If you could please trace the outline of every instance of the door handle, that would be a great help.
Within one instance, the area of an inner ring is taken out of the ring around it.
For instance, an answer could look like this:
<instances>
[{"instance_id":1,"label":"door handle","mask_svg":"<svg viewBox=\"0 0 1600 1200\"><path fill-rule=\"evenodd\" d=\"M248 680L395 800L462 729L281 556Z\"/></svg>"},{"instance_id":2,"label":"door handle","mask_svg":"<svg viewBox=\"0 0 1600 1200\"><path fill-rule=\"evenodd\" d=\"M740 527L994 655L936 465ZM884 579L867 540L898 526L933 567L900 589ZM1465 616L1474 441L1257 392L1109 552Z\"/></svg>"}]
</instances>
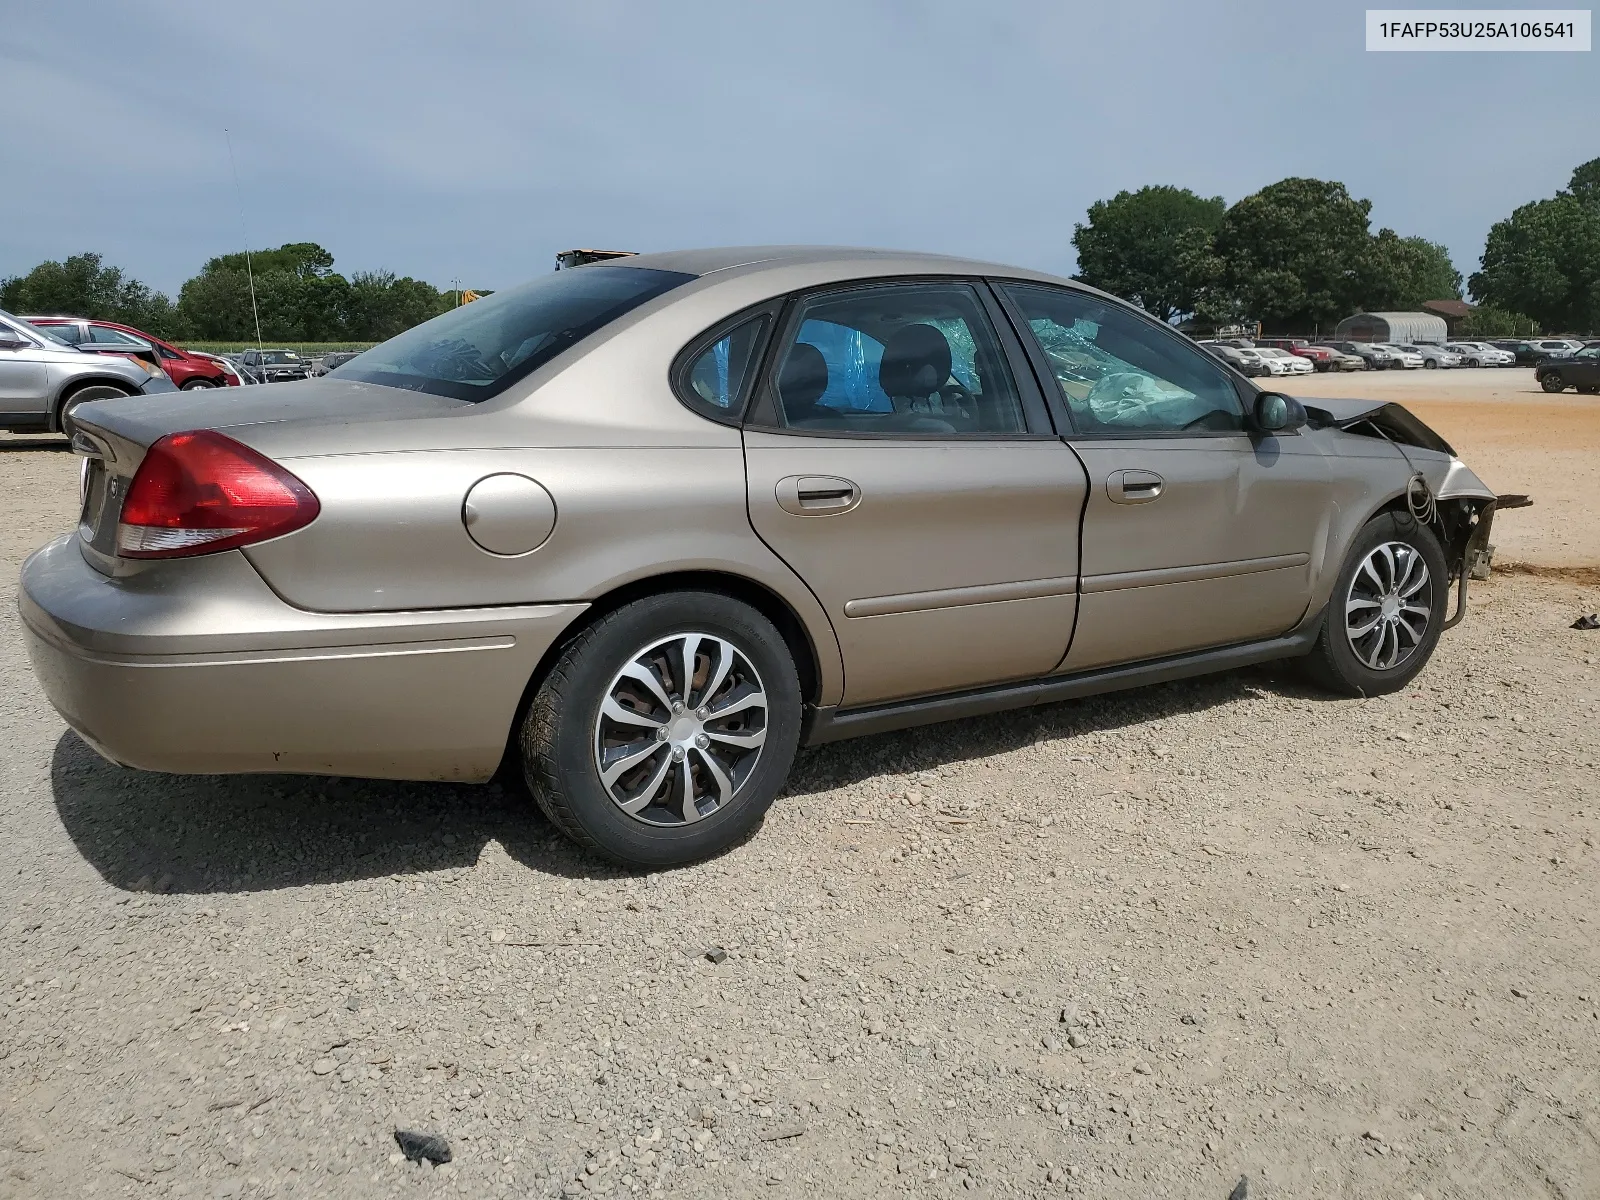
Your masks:
<instances>
[{"instance_id":1,"label":"door handle","mask_svg":"<svg viewBox=\"0 0 1600 1200\"><path fill-rule=\"evenodd\" d=\"M834 515L849 511L859 502L861 491L852 481L838 477L816 476L790 476L779 480L776 486L776 499L779 507L792 514L802 516Z\"/></svg>"},{"instance_id":2,"label":"door handle","mask_svg":"<svg viewBox=\"0 0 1600 1200\"><path fill-rule=\"evenodd\" d=\"M1164 479L1156 473L1143 470L1120 470L1112 473L1107 480L1107 490L1109 498L1116 503L1131 504L1148 503L1158 498L1164 490Z\"/></svg>"}]
</instances>

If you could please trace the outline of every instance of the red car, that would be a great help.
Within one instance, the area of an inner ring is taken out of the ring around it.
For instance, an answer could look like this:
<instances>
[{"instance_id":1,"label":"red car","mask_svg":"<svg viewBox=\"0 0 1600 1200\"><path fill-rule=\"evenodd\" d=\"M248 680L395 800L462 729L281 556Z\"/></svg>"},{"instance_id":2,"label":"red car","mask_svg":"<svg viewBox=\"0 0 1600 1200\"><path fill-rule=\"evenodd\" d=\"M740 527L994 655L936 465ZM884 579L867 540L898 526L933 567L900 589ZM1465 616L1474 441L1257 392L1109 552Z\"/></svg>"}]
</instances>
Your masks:
<instances>
[{"instance_id":1,"label":"red car","mask_svg":"<svg viewBox=\"0 0 1600 1200\"><path fill-rule=\"evenodd\" d=\"M238 385L238 377L230 374L212 358L187 352L137 329L109 321L57 316L24 317L30 325L47 329L54 335L74 345L86 346L100 352L116 353L118 344L129 344L129 338L139 338L153 346L163 368L174 384L183 390Z\"/></svg>"}]
</instances>

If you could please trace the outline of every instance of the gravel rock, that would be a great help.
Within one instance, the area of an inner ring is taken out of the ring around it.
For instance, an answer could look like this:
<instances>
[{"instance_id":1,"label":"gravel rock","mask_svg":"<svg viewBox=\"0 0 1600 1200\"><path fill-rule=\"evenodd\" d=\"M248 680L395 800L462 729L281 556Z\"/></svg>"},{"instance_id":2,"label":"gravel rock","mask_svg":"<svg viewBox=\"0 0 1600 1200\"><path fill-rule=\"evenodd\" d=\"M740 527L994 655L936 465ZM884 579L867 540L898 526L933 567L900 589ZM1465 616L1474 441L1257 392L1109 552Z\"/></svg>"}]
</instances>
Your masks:
<instances>
[{"instance_id":1,"label":"gravel rock","mask_svg":"<svg viewBox=\"0 0 1600 1200\"><path fill-rule=\"evenodd\" d=\"M446 1139L436 1134L415 1130L404 1130L396 1128L393 1135L401 1154L411 1162L420 1162L425 1159L436 1165L449 1163L452 1159L451 1149Z\"/></svg>"}]
</instances>

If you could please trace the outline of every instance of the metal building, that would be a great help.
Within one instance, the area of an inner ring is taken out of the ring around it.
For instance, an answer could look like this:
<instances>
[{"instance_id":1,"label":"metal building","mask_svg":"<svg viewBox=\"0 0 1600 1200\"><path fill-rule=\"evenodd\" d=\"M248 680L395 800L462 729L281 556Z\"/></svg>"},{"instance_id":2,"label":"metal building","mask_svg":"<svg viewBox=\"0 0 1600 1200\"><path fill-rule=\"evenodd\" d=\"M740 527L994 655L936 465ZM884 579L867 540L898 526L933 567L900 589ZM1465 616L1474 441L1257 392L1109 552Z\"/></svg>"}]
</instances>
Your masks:
<instances>
[{"instance_id":1,"label":"metal building","mask_svg":"<svg viewBox=\"0 0 1600 1200\"><path fill-rule=\"evenodd\" d=\"M1336 340L1408 344L1444 344L1448 339L1447 323L1442 317L1424 312L1388 312L1370 313L1362 312L1340 320L1334 335Z\"/></svg>"}]
</instances>

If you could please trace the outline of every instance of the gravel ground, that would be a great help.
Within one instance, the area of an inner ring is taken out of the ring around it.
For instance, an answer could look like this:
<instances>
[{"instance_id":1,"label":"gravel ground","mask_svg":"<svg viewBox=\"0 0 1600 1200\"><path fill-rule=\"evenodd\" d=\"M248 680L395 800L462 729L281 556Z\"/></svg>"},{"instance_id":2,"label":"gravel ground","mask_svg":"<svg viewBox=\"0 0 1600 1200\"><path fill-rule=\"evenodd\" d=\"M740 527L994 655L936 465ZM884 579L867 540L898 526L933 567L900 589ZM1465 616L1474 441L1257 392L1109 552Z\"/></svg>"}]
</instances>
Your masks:
<instances>
[{"instance_id":1,"label":"gravel ground","mask_svg":"<svg viewBox=\"0 0 1600 1200\"><path fill-rule=\"evenodd\" d=\"M4 595L0 626L0 1197L1058 1195L1225 1198L1247 1176L1249 1197L1584 1196L1600 1181L1600 961L1594 920L1600 635L1567 629L1600 590L1564 579L1501 575L1475 592L1474 612L1405 695L1366 701L1328 701L1281 672L1255 671L825 748L803 754L790 790L755 838L711 864L653 876L628 876L576 853L514 795L477 788L285 777L222 779L141 774L106 765L66 730L38 693L22 651L11 594L22 554L73 521L72 461L58 450L0 450ZM443 1133L455 1159L439 1169L398 1157L395 1126Z\"/></svg>"}]
</instances>

